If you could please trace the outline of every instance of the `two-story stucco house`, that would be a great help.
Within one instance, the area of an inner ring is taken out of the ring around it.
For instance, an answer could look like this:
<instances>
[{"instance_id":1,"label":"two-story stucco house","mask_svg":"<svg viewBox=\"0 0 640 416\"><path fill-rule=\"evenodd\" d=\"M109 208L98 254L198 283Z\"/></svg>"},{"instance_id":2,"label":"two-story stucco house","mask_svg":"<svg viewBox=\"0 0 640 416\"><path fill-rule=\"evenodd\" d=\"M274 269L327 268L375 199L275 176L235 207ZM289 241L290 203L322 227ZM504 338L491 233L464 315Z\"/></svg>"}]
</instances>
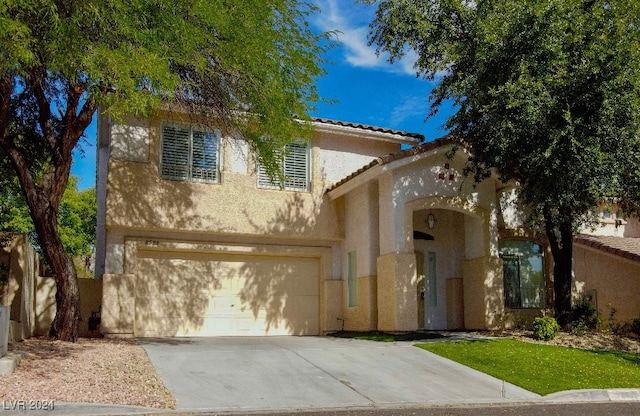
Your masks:
<instances>
[{"instance_id":1,"label":"two-story stucco house","mask_svg":"<svg viewBox=\"0 0 640 416\"><path fill-rule=\"evenodd\" d=\"M288 179L274 184L253 161L246 142L198 127L170 114L150 120L118 123L101 116L98 128L98 223L97 272L103 279L102 331L107 335L138 336L272 335L281 334L316 335L338 330L484 329L498 326L509 311L538 311L548 305L550 292L548 252L540 239L508 231L509 214L500 208L510 189L492 177L477 185L461 174L467 155L462 151L447 159L450 145L445 139L421 145L422 135L351 123L316 119L313 139L292 144L282 166Z\"/></svg>"}]
</instances>

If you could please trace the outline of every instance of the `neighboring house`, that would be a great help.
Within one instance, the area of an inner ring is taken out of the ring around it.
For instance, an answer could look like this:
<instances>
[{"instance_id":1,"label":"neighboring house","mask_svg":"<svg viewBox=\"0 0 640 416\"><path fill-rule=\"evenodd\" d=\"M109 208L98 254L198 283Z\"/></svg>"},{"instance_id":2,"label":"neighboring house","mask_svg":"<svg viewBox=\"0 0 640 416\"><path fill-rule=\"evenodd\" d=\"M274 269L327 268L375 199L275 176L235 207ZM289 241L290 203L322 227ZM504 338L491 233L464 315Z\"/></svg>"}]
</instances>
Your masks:
<instances>
[{"instance_id":1,"label":"neighboring house","mask_svg":"<svg viewBox=\"0 0 640 416\"><path fill-rule=\"evenodd\" d=\"M580 234L574 238L574 265L576 293L585 297L600 311L602 320L606 324L610 317L617 324L629 322L640 317L640 238Z\"/></svg>"},{"instance_id":2,"label":"neighboring house","mask_svg":"<svg viewBox=\"0 0 640 416\"><path fill-rule=\"evenodd\" d=\"M397 331L424 329L487 329L529 322L552 304L553 294L551 255L543 236L518 227L518 213L509 202L513 189L492 176L478 185L462 174L468 155L461 149L450 159L451 143L443 139L420 145L421 135L351 123L316 118L313 139L293 143L283 163L286 181L274 184L254 162L245 141L200 128L168 114L150 121L130 120L121 124L100 116L98 128L98 234L96 268L103 280L102 333L117 336L320 335L342 329Z\"/></svg>"}]
</instances>

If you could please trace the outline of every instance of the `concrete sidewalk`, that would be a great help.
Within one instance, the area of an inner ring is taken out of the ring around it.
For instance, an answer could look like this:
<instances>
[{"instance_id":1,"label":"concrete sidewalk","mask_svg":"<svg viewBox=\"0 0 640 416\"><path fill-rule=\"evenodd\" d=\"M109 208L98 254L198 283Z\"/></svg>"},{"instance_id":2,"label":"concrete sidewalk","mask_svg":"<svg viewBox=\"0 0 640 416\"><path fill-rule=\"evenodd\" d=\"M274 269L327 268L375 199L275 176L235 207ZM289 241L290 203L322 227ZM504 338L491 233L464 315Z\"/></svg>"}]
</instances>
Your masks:
<instances>
[{"instance_id":1,"label":"concrete sidewalk","mask_svg":"<svg viewBox=\"0 0 640 416\"><path fill-rule=\"evenodd\" d=\"M415 347L409 342L385 343L327 337L270 337L232 338L151 339L138 340L177 401L177 410L249 411L264 410L337 408L455 403L490 403L514 400L538 400L540 396L482 373Z\"/></svg>"}]
</instances>

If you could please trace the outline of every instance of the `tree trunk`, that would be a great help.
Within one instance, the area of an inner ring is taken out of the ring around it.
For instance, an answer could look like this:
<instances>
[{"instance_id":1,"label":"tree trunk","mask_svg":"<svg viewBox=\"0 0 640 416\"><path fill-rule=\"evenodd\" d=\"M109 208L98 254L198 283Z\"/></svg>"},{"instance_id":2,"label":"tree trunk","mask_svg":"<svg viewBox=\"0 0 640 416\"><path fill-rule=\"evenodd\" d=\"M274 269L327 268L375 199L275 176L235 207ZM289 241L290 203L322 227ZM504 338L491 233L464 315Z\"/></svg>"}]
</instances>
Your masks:
<instances>
[{"instance_id":1,"label":"tree trunk","mask_svg":"<svg viewBox=\"0 0 640 416\"><path fill-rule=\"evenodd\" d=\"M38 184L35 183L27 165L26 158L14 147L9 146L4 148L6 152L10 157L21 185L38 238L43 253L54 273L56 281L56 301L57 311L49 333L50 337L61 340L75 342L77 338L80 315L80 300L77 274L73 261L66 253L59 234L57 216L61 200L68 181L71 162L71 150L67 150L67 158L54 158L45 170Z\"/></svg>"},{"instance_id":2,"label":"tree trunk","mask_svg":"<svg viewBox=\"0 0 640 416\"><path fill-rule=\"evenodd\" d=\"M55 274L57 292L56 297L57 311L49 333L50 337L66 341L76 342L80 317L80 300L77 274L73 261L66 253L59 234L57 218L59 206L69 178L73 150L92 119L97 107L97 101L90 95L85 94L86 87L74 77L61 81L56 77L50 79L51 73L44 65L30 67L27 75L23 77L10 73L0 78L0 146L10 159L18 177L44 255ZM15 81L20 78L27 85L16 89L31 91L37 108L15 106L25 112L28 118L37 123L38 129L26 128L28 139L39 142L47 152L47 157L37 160L19 143L25 139L20 133L12 132L9 128L12 122L19 125L25 120L15 120L10 105L14 100L11 94L16 91ZM50 93L46 86L62 84L67 83L66 94ZM53 97L57 105L66 98L64 114L52 114ZM46 161L44 167L39 164Z\"/></svg>"},{"instance_id":3,"label":"tree trunk","mask_svg":"<svg viewBox=\"0 0 640 416\"><path fill-rule=\"evenodd\" d=\"M571 321L572 301L572 282L573 274L572 270L573 256L573 233L570 221L565 221L556 228L551 229L547 228L546 233L549 240L554 262L553 274L554 280L555 308L555 315L558 322L563 328Z\"/></svg>"},{"instance_id":4,"label":"tree trunk","mask_svg":"<svg viewBox=\"0 0 640 416\"><path fill-rule=\"evenodd\" d=\"M56 210L46 198L38 198L36 202L37 206L30 207L30 211L39 213L32 216L42 250L50 266L53 270L56 281L56 301L57 311L49 332L50 338L73 342L77 340L80 317L80 297L76 271L73 261L66 253L58 232Z\"/></svg>"}]
</instances>

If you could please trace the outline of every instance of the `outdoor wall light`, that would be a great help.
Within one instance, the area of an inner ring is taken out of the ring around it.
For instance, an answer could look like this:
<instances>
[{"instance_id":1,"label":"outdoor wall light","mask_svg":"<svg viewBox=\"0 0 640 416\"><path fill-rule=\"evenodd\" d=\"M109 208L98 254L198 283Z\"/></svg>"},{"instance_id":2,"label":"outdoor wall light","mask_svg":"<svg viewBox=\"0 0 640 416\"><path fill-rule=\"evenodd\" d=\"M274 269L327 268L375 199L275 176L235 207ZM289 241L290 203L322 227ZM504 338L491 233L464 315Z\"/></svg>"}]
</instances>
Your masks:
<instances>
[{"instance_id":1,"label":"outdoor wall light","mask_svg":"<svg viewBox=\"0 0 640 416\"><path fill-rule=\"evenodd\" d=\"M436 220L434 215L431 213L429 213L427 217L426 223L427 223L429 229L433 229L435 225Z\"/></svg>"}]
</instances>

